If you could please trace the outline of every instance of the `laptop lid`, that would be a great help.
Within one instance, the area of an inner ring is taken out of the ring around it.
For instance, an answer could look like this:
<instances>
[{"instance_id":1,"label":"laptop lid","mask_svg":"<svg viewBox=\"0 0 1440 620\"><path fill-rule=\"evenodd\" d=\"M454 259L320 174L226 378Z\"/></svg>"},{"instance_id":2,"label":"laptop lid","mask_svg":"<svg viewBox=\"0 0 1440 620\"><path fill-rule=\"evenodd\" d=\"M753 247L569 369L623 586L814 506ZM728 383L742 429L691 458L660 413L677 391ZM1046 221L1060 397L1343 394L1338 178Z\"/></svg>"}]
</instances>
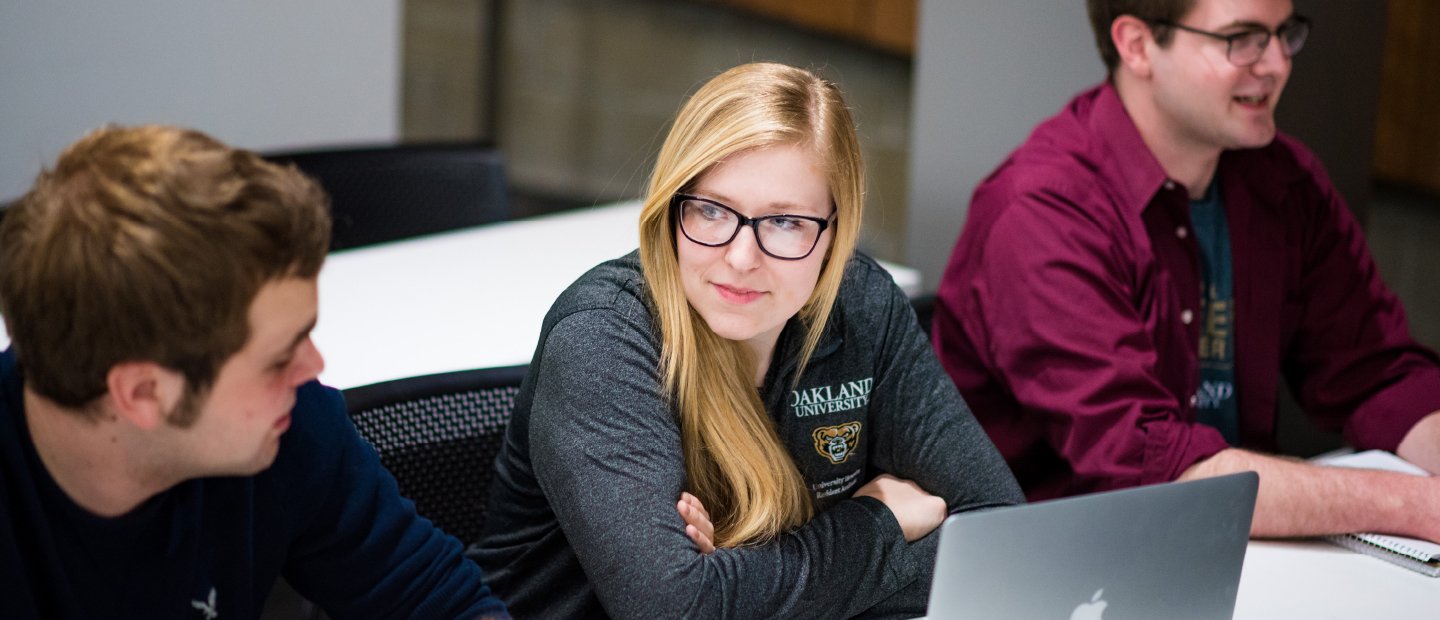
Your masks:
<instances>
[{"instance_id":1,"label":"laptop lid","mask_svg":"<svg viewBox=\"0 0 1440 620\"><path fill-rule=\"evenodd\" d=\"M1046 618L1079 620L1224 619L1232 618L1258 486L1258 476L1252 471L1215 478L1156 485L951 516L942 525L927 613L928 620L959 618Z\"/></svg>"}]
</instances>

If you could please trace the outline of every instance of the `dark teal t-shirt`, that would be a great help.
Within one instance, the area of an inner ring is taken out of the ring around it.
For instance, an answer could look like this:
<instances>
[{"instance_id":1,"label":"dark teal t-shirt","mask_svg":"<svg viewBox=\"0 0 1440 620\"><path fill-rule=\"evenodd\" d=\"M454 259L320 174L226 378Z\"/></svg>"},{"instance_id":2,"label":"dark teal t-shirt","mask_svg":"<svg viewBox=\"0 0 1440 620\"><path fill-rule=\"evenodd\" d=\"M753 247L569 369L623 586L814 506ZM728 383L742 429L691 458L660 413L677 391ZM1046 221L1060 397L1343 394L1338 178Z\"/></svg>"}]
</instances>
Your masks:
<instances>
[{"instance_id":1,"label":"dark teal t-shirt","mask_svg":"<svg viewBox=\"0 0 1440 620\"><path fill-rule=\"evenodd\" d=\"M1217 182L1212 182L1202 198L1190 201L1192 225L1203 259L1199 349L1199 388L1197 394L1197 421L1216 427L1231 445L1238 445L1238 413L1235 396L1233 267L1227 221Z\"/></svg>"}]
</instances>

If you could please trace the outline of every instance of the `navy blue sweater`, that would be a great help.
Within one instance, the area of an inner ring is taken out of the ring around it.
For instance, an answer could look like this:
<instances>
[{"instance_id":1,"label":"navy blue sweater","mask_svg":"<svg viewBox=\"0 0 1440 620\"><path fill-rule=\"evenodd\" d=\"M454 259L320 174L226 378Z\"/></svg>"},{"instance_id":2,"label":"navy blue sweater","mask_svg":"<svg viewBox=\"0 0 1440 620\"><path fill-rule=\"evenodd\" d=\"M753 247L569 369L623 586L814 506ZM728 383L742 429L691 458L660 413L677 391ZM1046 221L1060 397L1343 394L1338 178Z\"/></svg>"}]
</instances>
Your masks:
<instances>
[{"instance_id":1,"label":"navy blue sweater","mask_svg":"<svg viewBox=\"0 0 1440 620\"><path fill-rule=\"evenodd\" d=\"M0 618L189 618L217 620L258 617L275 580L282 575L302 594L338 618L469 618L505 614L504 606L491 595L477 566L460 555L460 543L418 516L350 422L339 392L313 382L300 388L291 429L283 436L274 466L255 476L194 479L177 485L118 518L99 518L75 504L57 485L39 459L25 425L21 377L11 350L0 354L0 564Z\"/></svg>"}]
</instances>

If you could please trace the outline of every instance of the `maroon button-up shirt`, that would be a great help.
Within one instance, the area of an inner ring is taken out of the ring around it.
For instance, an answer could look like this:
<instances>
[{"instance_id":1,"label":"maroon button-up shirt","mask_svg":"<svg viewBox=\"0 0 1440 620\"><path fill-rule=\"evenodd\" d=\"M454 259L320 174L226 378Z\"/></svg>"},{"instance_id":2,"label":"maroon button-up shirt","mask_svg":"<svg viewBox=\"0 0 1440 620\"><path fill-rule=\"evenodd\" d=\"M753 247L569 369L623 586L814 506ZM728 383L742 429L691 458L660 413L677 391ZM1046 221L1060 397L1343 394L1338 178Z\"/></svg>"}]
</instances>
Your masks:
<instances>
[{"instance_id":1,"label":"maroon button-up shirt","mask_svg":"<svg viewBox=\"0 0 1440 620\"><path fill-rule=\"evenodd\" d=\"M1146 146L1111 85L1103 84L1080 94L1057 116L1044 122L975 192L967 221L942 280L933 328L936 348L942 362L1033 500L1172 480L1192 465L1228 446L1217 430L1195 421L1201 306L1201 255L1191 231L1187 188L1168 177ZM1264 148L1224 152L1217 171L1230 232L1234 270L1236 384L1241 446L1274 451L1277 384L1282 371L1302 406L1321 428L1341 430L1355 447L1393 450L1416 421L1440 407L1440 359L1410 337L1401 303L1380 279L1360 228L1315 157L1298 142L1282 134Z\"/></svg>"}]
</instances>

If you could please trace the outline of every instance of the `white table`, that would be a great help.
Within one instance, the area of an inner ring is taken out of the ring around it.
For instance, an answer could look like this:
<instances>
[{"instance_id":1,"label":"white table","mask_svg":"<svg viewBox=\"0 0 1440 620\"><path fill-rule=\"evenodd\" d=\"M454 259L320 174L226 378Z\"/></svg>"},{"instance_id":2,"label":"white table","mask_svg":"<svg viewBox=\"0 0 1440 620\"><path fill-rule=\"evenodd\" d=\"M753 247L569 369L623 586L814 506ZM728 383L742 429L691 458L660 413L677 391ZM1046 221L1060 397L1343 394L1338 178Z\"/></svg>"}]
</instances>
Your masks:
<instances>
[{"instance_id":1,"label":"white table","mask_svg":"<svg viewBox=\"0 0 1440 620\"><path fill-rule=\"evenodd\" d=\"M1287 619L1322 620L1419 619L1440 618L1440 579L1428 577L1400 567L1317 540L1251 541L1248 546L1234 617L1238 620Z\"/></svg>"},{"instance_id":2,"label":"white table","mask_svg":"<svg viewBox=\"0 0 1440 620\"><path fill-rule=\"evenodd\" d=\"M538 340L542 319L557 296L585 271L606 260L619 257L638 247L639 202L627 202L484 226L331 254L319 280L321 317L313 338L328 363L320 379L333 387L346 388L397 378L441 372L528 363ZM920 279L916 270L891 264L884 264L908 294L916 294Z\"/></svg>"}]
</instances>

